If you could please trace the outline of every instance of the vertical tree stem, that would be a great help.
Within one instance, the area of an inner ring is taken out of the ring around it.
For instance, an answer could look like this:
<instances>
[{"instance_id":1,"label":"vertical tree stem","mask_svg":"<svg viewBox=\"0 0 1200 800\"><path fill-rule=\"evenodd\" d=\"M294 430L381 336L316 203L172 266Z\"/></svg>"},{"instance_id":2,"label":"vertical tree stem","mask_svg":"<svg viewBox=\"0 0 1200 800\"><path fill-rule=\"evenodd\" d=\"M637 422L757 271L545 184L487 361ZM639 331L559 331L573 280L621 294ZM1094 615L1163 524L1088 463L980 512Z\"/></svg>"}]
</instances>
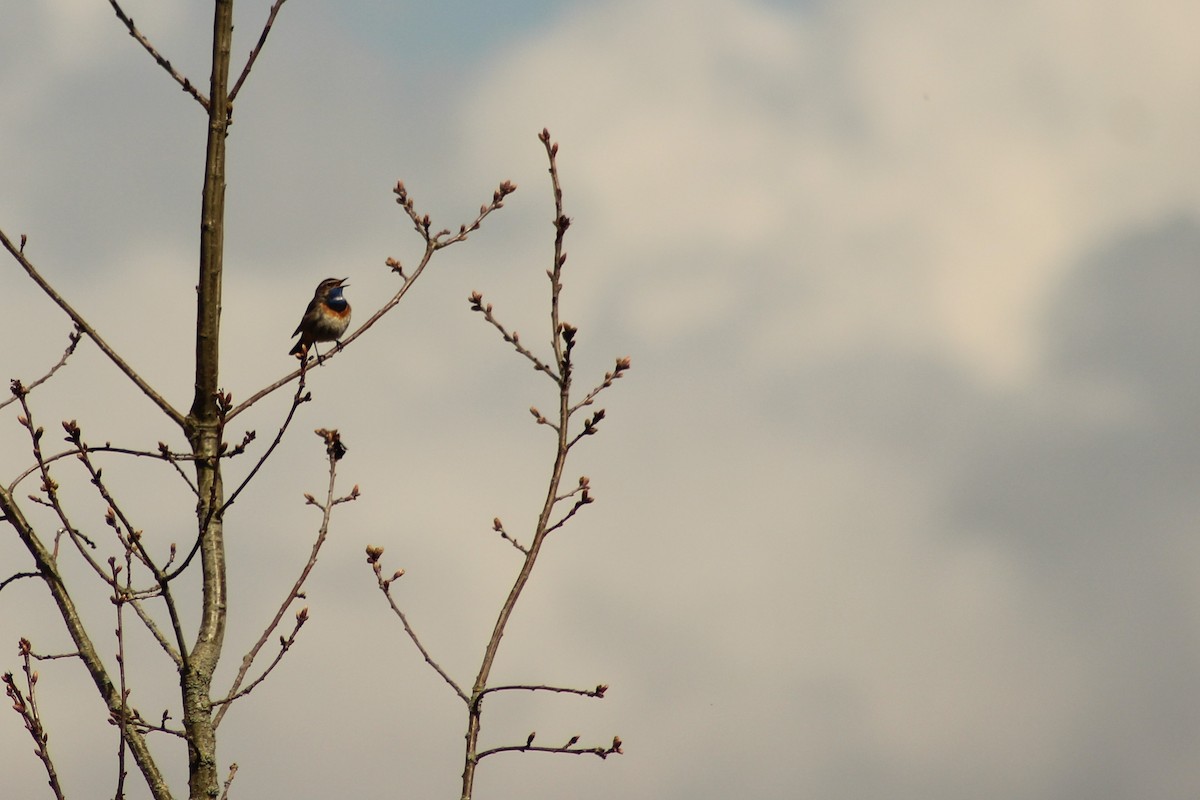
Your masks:
<instances>
[{"instance_id":1,"label":"vertical tree stem","mask_svg":"<svg viewBox=\"0 0 1200 800\"><path fill-rule=\"evenodd\" d=\"M202 603L200 624L194 647L184 663L181 676L184 721L189 753L189 791L191 800L210 800L219 796L220 787L212 713L211 680L220 657L226 622L226 571L221 508L224 502L219 457L221 425L216 399L219 388L219 336L220 330L225 184L226 139L230 116L228 85L233 19L233 0L216 0L215 6L206 163L202 201L200 255L197 308L195 392L186 430L195 456L199 501L197 506L202 574Z\"/></svg>"}]
</instances>

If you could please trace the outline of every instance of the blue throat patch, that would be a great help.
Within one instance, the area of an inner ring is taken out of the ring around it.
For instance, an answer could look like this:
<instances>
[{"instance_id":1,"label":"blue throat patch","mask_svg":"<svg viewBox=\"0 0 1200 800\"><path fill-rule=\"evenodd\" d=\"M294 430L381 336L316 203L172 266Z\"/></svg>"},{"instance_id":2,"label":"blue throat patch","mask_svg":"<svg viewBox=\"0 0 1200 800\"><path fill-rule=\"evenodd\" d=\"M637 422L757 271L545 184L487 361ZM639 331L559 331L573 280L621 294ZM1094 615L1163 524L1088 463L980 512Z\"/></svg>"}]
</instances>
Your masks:
<instances>
[{"instance_id":1,"label":"blue throat patch","mask_svg":"<svg viewBox=\"0 0 1200 800\"><path fill-rule=\"evenodd\" d=\"M344 311L348 306L348 302L343 296L341 287L336 287L327 294L326 301L327 305L332 309L339 312Z\"/></svg>"}]
</instances>

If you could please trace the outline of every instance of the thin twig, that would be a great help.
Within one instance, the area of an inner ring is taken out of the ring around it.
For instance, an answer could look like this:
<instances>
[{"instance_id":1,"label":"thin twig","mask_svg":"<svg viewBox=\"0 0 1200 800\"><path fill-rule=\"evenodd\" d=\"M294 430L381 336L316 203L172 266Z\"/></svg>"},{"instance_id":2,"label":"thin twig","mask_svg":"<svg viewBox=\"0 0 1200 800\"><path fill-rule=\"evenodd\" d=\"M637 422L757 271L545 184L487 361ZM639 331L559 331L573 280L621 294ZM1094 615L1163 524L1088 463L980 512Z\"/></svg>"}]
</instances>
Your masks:
<instances>
[{"instance_id":1,"label":"thin twig","mask_svg":"<svg viewBox=\"0 0 1200 800\"><path fill-rule=\"evenodd\" d=\"M11 388L21 405L23 413L18 416L18 422L29 432L33 454L42 480L40 488L46 499L42 499L30 494L30 498L53 510L79 553L101 580L107 581L103 567L85 548L85 543L92 549L96 548L95 543L81 533L71 522L58 496L59 485L52 476L41 450L41 440L44 434L44 428L35 424L32 412L27 400L27 394L20 382L13 380Z\"/></svg>"},{"instance_id":2,"label":"thin twig","mask_svg":"<svg viewBox=\"0 0 1200 800\"><path fill-rule=\"evenodd\" d=\"M306 384L307 362L301 366L300 378L290 407L274 439L242 481L229 495L219 513L223 514L235 501L240 494L254 477L281 442L294 417L297 410L302 403L311 400L311 395L305 392Z\"/></svg>"},{"instance_id":3,"label":"thin twig","mask_svg":"<svg viewBox=\"0 0 1200 800\"><path fill-rule=\"evenodd\" d=\"M542 372L557 382L561 381L560 377L534 354L520 343L518 333L514 331L510 333L496 318L492 313L493 307L491 303L483 304L483 294L476 291L471 294L468 299L472 310L483 314L485 319L498 330L504 340L513 346L515 350L531 362L535 370Z\"/></svg>"},{"instance_id":4,"label":"thin twig","mask_svg":"<svg viewBox=\"0 0 1200 800\"><path fill-rule=\"evenodd\" d=\"M209 107L209 100L185 77L178 72L165 57L156 50L149 41L136 27L132 19L125 13L116 0L110 0L110 4L113 8L119 20L124 24L133 38L138 41L162 68L166 70L171 77L207 111Z\"/></svg>"},{"instance_id":5,"label":"thin twig","mask_svg":"<svg viewBox=\"0 0 1200 800\"><path fill-rule=\"evenodd\" d=\"M584 407L592 404L597 396L605 389L609 388L615 381L620 379L630 367L631 361L629 356L617 358L615 368L610 372L606 372L601 383L594 388L579 402L570 408L572 414Z\"/></svg>"},{"instance_id":6,"label":"thin twig","mask_svg":"<svg viewBox=\"0 0 1200 800\"><path fill-rule=\"evenodd\" d=\"M219 800L228 800L230 787L236 775L239 768L237 763L231 763L228 776L223 785L223 790Z\"/></svg>"},{"instance_id":7,"label":"thin twig","mask_svg":"<svg viewBox=\"0 0 1200 800\"><path fill-rule=\"evenodd\" d=\"M516 549L526 555L528 555L528 549L522 545L506 531L501 521L497 516L493 523L493 529L500 534L503 539L507 541Z\"/></svg>"},{"instance_id":8,"label":"thin twig","mask_svg":"<svg viewBox=\"0 0 1200 800\"><path fill-rule=\"evenodd\" d=\"M613 754L623 754L622 743L620 737L614 737L612 744L606 747L599 746L587 748L575 747L574 743L580 738L576 735L570 739L568 744L560 746L540 746L532 744L533 735L531 733L530 742L524 745L515 745L496 747L480 752L477 756L477 760L503 752L540 752L560 754L585 755L595 755L603 760Z\"/></svg>"},{"instance_id":9,"label":"thin twig","mask_svg":"<svg viewBox=\"0 0 1200 800\"><path fill-rule=\"evenodd\" d=\"M128 601L146 627L166 654L170 657L177 667L183 667L183 659L179 651L166 639L155 620L151 617L138 600L131 598Z\"/></svg>"},{"instance_id":10,"label":"thin twig","mask_svg":"<svg viewBox=\"0 0 1200 800\"><path fill-rule=\"evenodd\" d=\"M182 428L185 427L185 417L164 398L125 361L115 351L77 311L45 280L23 253L23 249L17 247L0 229L0 241L26 272L51 300L55 302L74 322L131 381L174 422Z\"/></svg>"},{"instance_id":11,"label":"thin twig","mask_svg":"<svg viewBox=\"0 0 1200 800\"><path fill-rule=\"evenodd\" d=\"M148 625L168 654L179 666L186 660L187 642L166 572L156 565L142 542L142 533L134 527L102 479L102 474L91 459L88 446L83 442L81 430L75 420L62 423L69 441L78 448L80 460L91 477L91 482L107 505L106 522L129 554L136 553L139 560L152 574L166 606L176 642L176 649L165 646L166 642L156 628ZM138 617L148 624L150 618L139 608ZM121 592L115 582L111 585L116 592Z\"/></svg>"},{"instance_id":12,"label":"thin twig","mask_svg":"<svg viewBox=\"0 0 1200 800\"><path fill-rule=\"evenodd\" d=\"M115 446L108 444L98 446L89 446L89 451L93 453L101 452L162 460L167 461L175 465L177 471L188 485L193 494L199 493L193 482L178 466L177 461L195 460L191 454L177 454L163 451L155 452ZM40 466L36 464L21 472L8 486L10 492L15 491L16 486L31 475L39 471ZM48 465L62 459L79 455L80 450L75 448L44 457L44 463Z\"/></svg>"},{"instance_id":13,"label":"thin twig","mask_svg":"<svg viewBox=\"0 0 1200 800\"><path fill-rule=\"evenodd\" d=\"M301 627L308 620L308 610L304 607L296 616L296 624L291 636L281 639L281 649L274 660L258 678L243 691L239 691L258 654L278 625L289 607L300 596L305 582L314 568L320 551L327 537L333 508L339 503L353 501L360 496L358 485L354 486L350 494L340 498L334 498L337 461L344 455L345 449L337 432L322 429L317 432L326 440L329 463L329 475L325 504L320 504L310 495L305 496L309 503L322 509L322 521L308 559L290 590L285 597L278 610L258 640L243 658L241 665L232 685L215 716L213 722L214 730L218 727L232 701L248 693L265 679L279 662L285 652L289 649Z\"/></svg>"},{"instance_id":14,"label":"thin twig","mask_svg":"<svg viewBox=\"0 0 1200 800\"><path fill-rule=\"evenodd\" d=\"M23 572L14 574L0 582L0 590L2 590L8 585L19 579L41 577L39 572Z\"/></svg>"},{"instance_id":15,"label":"thin twig","mask_svg":"<svg viewBox=\"0 0 1200 800\"><path fill-rule=\"evenodd\" d=\"M187 738L185 731L165 727L165 724L153 724L149 723L134 709L129 725L143 733L150 732L159 732L167 734L183 739ZM166 718L166 712L164 712L164 721Z\"/></svg>"},{"instance_id":16,"label":"thin twig","mask_svg":"<svg viewBox=\"0 0 1200 800\"><path fill-rule=\"evenodd\" d=\"M118 777L115 798L124 798L124 785L127 774L125 764L130 715L128 705L129 690L127 686L124 639L123 612L124 603L119 585L119 576L120 570L115 563L115 558L110 558L109 563L114 594L112 600L116 606L117 628L116 626L118 675L121 705L117 723L120 731L118 749ZM132 590L131 580L132 566L132 549L126 546L126 584L125 588L127 592Z\"/></svg>"},{"instance_id":17,"label":"thin twig","mask_svg":"<svg viewBox=\"0 0 1200 800\"><path fill-rule=\"evenodd\" d=\"M82 329L76 326L74 330L69 336L69 344L62 356L56 364L52 366L46 374L30 383L25 385L26 392L32 391L35 388L45 382L55 374L65 364L68 359L74 352L82 336ZM14 396L0 403L0 409L15 401L16 397Z\"/></svg>"},{"instance_id":18,"label":"thin twig","mask_svg":"<svg viewBox=\"0 0 1200 800\"><path fill-rule=\"evenodd\" d=\"M379 587L387 599L391 608L400 620L406 633L417 648L425 661L454 691L463 702L469 705L471 700L459 685L432 657L420 640L405 614L395 601L390 591L391 582L403 575L403 570L398 570L391 579L384 579L380 559L384 548L369 545L366 549L368 560L376 576Z\"/></svg>"},{"instance_id":19,"label":"thin twig","mask_svg":"<svg viewBox=\"0 0 1200 800\"><path fill-rule=\"evenodd\" d=\"M249 694L269 676L295 642L298 632L308 619L308 610L305 606L296 615L296 621L293 631L286 637L280 637L280 649L276 655L261 675L239 690L222 699L213 701L214 706L218 705L222 706L217 719L214 723L214 728L225 708L234 701Z\"/></svg>"},{"instance_id":20,"label":"thin twig","mask_svg":"<svg viewBox=\"0 0 1200 800\"><path fill-rule=\"evenodd\" d=\"M256 44L250 53L247 61L240 75L228 95L228 101L232 103L249 74L258 56L262 49L271 30L279 10L286 0L276 0L269 12L268 18Z\"/></svg>"},{"instance_id":21,"label":"thin twig","mask_svg":"<svg viewBox=\"0 0 1200 800\"><path fill-rule=\"evenodd\" d=\"M490 693L505 691L528 691L532 692L541 691L574 694L587 697L604 698L609 686L601 684L590 690L584 690L573 688L544 685L507 685L490 687L481 692L481 696Z\"/></svg>"},{"instance_id":22,"label":"thin twig","mask_svg":"<svg viewBox=\"0 0 1200 800\"><path fill-rule=\"evenodd\" d=\"M545 533L548 534L560 528L580 510L585 505L589 504L594 501L589 494L585 493L559 521L547 527Z\"/></svg>"},{"instance_id":23,"label":"thin twig","mask_svg":"<svg viewBox=\"0 0 1200 800\"><path fill-rule=\"evenodd\" d=\"M40 661L47 661L71 658L78 658L82 655L77 651L67 653L51 654L38 654L31 651L30 656L34 659Z\"/></svg>"},{"instance_id":24,"label":"thin twig","mask_svg":"<svg viewBox=\"0 0 1200 800\"><path fill-rule=\"evenodd\" d=\"M4 673L2 680L6 687L6 693L13 702L13 709L21 716L27 730L35 742L35 754L42 761L48 777L48 782L57 800L63 800L65 796L61 787L48 747L48 737L41 720L36 695L37 672L33 671L30 664L31 654L29 640L21 638L19 644L28 695L21 693L11 672Z\"/></svg>"}]
</instances>

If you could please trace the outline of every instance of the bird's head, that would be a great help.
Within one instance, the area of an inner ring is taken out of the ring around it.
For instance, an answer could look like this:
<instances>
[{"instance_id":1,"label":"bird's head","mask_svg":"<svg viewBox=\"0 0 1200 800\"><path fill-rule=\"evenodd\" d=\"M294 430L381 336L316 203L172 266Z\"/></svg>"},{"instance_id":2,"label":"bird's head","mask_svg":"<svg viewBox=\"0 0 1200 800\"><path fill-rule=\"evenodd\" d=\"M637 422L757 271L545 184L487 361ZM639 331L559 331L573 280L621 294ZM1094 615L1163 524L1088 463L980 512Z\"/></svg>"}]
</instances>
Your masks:
<instances>
[{"instance_id":1,"label":"bird's head","mask_svg":"<svg viewBox=\"0 0 1200 800\"><path fill-rule=\"evenodd\" d=\"M348 278L339 279L333 278L327 278L320 283L317 289L316 296L331 299L341 297L342 290L348 286L346 282Z\"/></svg>"}]
</instances>

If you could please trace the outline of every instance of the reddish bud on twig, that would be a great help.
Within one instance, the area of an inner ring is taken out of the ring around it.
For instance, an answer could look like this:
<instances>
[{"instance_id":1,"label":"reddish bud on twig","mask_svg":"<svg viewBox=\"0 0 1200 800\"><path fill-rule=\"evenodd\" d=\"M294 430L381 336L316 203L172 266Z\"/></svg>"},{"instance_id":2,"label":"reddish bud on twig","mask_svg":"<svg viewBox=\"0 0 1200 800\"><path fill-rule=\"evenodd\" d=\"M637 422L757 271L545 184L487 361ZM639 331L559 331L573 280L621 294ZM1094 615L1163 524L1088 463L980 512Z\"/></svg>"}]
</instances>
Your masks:
<instances>
[{"instance_id":1,"label":"reddish bud on twig","mask_svg":"<svg viewBox=\"0 0 1200 800\"><path fill-rule=\"evenodd\" d=\"M536 731L532 731L527 737L526 746L531 746L536 736Z\"/></svg>"}]
</instances>

